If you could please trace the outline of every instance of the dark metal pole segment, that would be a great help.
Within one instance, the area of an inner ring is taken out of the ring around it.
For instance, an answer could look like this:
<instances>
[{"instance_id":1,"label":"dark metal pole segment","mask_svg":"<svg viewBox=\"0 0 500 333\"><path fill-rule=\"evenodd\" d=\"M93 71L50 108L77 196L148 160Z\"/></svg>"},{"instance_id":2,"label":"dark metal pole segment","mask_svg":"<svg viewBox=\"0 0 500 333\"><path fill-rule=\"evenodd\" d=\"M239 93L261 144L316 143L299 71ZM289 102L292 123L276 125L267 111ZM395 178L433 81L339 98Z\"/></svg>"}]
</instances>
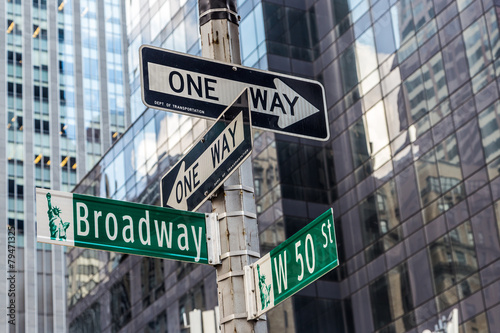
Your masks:
<instances>
[{"instance_id":1,"label":"dark metal pole segment","mask_svg":"<svg viewBox=\"0 0 500 333\"><path fill-rule=\"evenodd\" d=\"M224 19L238 25L238 21L237 7L236 0L199 0L199 8L200 26L206 23L211 20Z\"/></svg>"}]
</instances>

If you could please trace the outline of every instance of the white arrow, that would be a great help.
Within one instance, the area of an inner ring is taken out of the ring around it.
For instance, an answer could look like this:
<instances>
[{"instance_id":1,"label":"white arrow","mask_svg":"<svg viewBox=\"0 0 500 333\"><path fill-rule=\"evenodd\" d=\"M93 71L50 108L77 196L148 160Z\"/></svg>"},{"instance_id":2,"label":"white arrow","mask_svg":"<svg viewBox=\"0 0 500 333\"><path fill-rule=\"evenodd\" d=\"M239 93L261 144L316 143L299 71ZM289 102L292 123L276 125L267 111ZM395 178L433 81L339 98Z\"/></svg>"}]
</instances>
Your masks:
<instances>
[{"instance_id":1,"label":"white arrow","mask_svg":"<svg viewBox=\"0 0 500 333\"><path fill-rule=\"evenodd\" d=\"M167 205L176 209L187 210L187 199L198 190L202 184L204 184L220 165L230 157L232 152L245 140L244 133L243 112L240 112L236 118L225 128L203 153L199 156L197 160L186 169L185 161L182 161L180 167L170 194L168 198Z\"/></svg>"},{"instance_id":2,"label":"white arrow","mask_svg":"<svg viewBox=\"0 0 500 333\"><path fill-rule=\"evenodd\" d=\"M319 112L317 108L278 78L274 79L274 88L259 86L199 73L153 63L148 63L149 85L150 90L195 100L213 103L226 106L231 104L244 88L250 88L250 99L251 111L279 117L278 126L283 129Z\"/></svg>"}]
</instances>

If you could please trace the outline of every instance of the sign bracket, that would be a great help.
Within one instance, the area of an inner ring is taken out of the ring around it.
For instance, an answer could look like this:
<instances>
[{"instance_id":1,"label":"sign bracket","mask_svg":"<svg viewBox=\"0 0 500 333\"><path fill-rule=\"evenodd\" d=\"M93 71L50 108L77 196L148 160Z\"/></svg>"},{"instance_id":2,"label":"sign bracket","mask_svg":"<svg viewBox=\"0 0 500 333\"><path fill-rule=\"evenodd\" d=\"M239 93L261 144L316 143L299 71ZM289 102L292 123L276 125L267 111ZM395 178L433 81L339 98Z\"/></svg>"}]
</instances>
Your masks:
<instances>
[{"instance_id":1,"label":"sign bracket","mask_svg":"<svg viewBox=\"0 0 500 333\"><path fill-rule=\"evenodd\" d=\"M247 320L257 320L257 303L255 285L255 281L253 271L253 265L244 266L244 279L245 299L247 311Z\"/></svg>"},{"instance_id":2,"label":"sign bracket","mask_svg":"<svg viewBox=\"0 0 500 333\"><path fill-rule=\"evenodd\" d=\"M221 259L224 259L229 257L236 256L246 255L257 258L260 258L260 253L256 252L257 251L245 250L237 250L233 251L226 252L223 254L221 254Z\"/></svg>"},{"instance_id":3,"label":"sign bracket","mask_svg":"<svg viewBox=\"0 0 500 333\"><path fill-rule=\"evenodd\" d=\"M221 220L222 220L227 217L246 217L256 219L257 217L257 215L251 212L243 211L234 211L232 212L226 212L218 214L218 219Z\"/></svg>"},{"instance_id":4,"label":"sign bracket","mask_svg":"<svg viewBox=\"0 0 500 333\"><path fill-rule=\"evenodd\" d=\"M217 213L205 213L206 227L207 247L208 261L210 265L217 265L221 264L221 250L219 234L219 227Z\"/></svg>"}]
</instances>

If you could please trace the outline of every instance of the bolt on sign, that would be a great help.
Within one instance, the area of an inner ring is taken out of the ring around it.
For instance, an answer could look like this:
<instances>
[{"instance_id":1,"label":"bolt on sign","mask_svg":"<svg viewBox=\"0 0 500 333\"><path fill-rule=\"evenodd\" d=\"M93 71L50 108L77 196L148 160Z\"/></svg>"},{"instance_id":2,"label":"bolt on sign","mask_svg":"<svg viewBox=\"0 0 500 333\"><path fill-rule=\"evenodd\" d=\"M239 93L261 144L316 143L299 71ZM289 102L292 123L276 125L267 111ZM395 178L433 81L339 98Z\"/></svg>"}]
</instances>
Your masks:
<instances>
[{"instance_id":1,"label":"bolt on sign","mask_svg":"<svg viewBox=\"0 0 500 333\"><path fill-rule=\"evenodd\" d=\"M245 266L245 283L248 314L248 319L254 319L263 314L333 269L339 266L334 226L333 210L330 209L250 266Z\"/></svg>"},{"instance_id":2,"label":"bolt on sign","mask_svg":"<svg viewBox=\"0 0 500 333\"><path fill-rule=\"evenodd\" d=\"M37 225L37 241L39 242L78 247L169 259L198 263L214 264L219 261L219 248L215 242L218 238L210 237L213 231L218 233L215 214L206 214L180 211L172 209L70 193L37 188L36 193Z\"/></svg>"}]
</instances>

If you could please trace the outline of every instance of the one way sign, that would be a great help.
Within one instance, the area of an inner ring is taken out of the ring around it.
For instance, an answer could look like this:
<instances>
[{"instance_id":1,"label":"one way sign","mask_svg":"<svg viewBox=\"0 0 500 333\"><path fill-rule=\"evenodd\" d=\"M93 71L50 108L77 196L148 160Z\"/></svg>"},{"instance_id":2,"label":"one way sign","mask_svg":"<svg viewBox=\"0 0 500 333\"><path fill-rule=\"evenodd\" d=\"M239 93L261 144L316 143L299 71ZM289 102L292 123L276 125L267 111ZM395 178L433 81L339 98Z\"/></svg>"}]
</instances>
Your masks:
<instances>
[{"instance_id":1,"label":"one way sign","mask_svg":"<svg viewBox=\"0 0 500 333\"><path fill-rule=\"evenodd\" d=\"M250 121L250 113L248 105L247 88L232 105L226 109L212 127L205 132L202 137L161 180L161 198L162 206L183 210L193 211L199 208L232 173L250 156L252 149L252 137Z\"/></svg>"},{"instance_id":2,"label":"one way sign","mask_svg":"<svg viewBox=\"0 0 500 333\"><path fill-rule=\"evenodd\" d=\"M221 62L179 53L150 46L143 45L140 49L142 98L145 105L154 108L211 119L217 119L225 108L234 100L243 89L248 88L253 127L290 135L324 141L330 137L327 116L324 89L320 82Z\"/></svg>"}]
</instances>

